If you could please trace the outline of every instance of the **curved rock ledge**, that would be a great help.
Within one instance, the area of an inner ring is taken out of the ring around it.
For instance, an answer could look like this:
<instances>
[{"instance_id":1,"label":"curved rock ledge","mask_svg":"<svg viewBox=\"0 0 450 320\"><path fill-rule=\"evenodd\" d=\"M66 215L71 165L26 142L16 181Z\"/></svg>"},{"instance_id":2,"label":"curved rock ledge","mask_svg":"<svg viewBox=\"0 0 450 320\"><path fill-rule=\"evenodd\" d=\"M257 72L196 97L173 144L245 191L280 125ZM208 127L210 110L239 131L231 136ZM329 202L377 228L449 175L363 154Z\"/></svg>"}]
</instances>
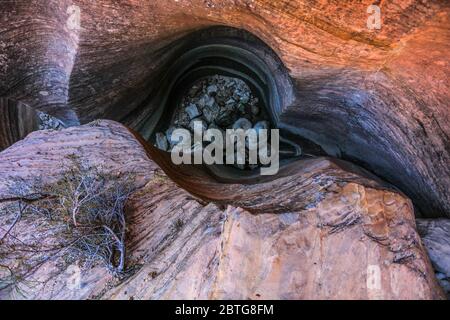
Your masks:
<instances>
[{"instance_id":1,"label":"curved rock ledge","mask_svg":"<svg viewBox=\"0 0 450 320\"><path fill-rule=\"evenodd\" d=\"M37 285L21 287L24 297L36 299L53 298L77 299L88 298L140 299L182 298L309 299L430 299L445 298L438 284L422 243L416 231L412 204L404 195L377 182L348 171L327 160L298 161L290 170L318 176L318 183L313 183L310 189L323 195L308 208L303 207L307 198L295 183L301 176L290 175L248 187L249 193L243 193L238 188L234 197L224 197L233 204L253 203L261 213L255 216L243 209L205 201L190 194L176 185L146 154L146 150L124 126L110 121L97 121L91 124L55 131L37 131L0 153L0 207L14 200L6 191L8 182L20 177L33 188L33 177L46 181L56 181L64 169L56 164L64 162L67 156L75 152L84 160L109 172L135 172L135 192L127 203L127 219L129 230L127 237L127 266L132 272L123 280L113 278L99 266L81 273L79 286L68 285L78 265L73 264L61 266L60 261L47 261L32 275ZM30 239L45 239L46 244L55 240L37 219L21 219L13 235L25 243ZM279 208L271 207L251 193L252 188L276 188L281 180L286 186L285 196L279 195ZM14 218L3 212L0 216L0 227L3 233ZM5 290L0 295L3 299L23 297ZM335 178L325 188L320 183L326 176ZM229 188L228 184L216 182L216 188Z\"/></svg>"}]
</instances>

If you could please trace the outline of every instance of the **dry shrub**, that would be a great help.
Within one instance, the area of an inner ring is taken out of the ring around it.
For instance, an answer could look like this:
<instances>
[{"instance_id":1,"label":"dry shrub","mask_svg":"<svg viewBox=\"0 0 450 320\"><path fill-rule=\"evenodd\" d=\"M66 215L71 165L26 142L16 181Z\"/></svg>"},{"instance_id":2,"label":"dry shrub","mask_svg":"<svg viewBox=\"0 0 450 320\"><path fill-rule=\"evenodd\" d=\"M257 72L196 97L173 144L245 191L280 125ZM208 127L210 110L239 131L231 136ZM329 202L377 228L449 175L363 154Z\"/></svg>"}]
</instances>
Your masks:
<instances>
[{"instance_id":1,"label":"dry shrub","mask_svg":"<svg viewBox=\"0 0 450 320\"><path fill-rule=\"evenodd\" d=\"M115 275L124 274L126 253L125 247L126 225L124 210L124 204L133 190L134 175L120 176L110 174L84 163L76 156L70 156L68 169L59 181L49 184L43 184L39 179L35 179L29 188L30 182L18 179L9 186L12 201L2 209L1 215L12 217L8 227L0 230L0 291L30 280L34 272L47 261L54 261L61 257L67 263L80 262L85 270L97 263L101 263ZM25 221L29 219L37 230L36 235L27 236L26 242L13 232L21 220Z\"/></svg>"}]
</instances>

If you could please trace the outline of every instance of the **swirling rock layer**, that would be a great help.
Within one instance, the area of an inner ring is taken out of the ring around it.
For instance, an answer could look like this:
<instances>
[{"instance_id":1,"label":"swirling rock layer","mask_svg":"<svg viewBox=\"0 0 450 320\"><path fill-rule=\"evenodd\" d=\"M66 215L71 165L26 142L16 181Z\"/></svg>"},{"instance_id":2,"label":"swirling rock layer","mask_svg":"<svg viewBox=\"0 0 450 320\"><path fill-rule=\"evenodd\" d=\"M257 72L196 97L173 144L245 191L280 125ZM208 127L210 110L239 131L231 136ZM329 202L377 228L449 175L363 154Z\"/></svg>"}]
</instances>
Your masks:
<instances>
[{"instance_id":1,"label":"swirling rock layer","mask_svg":"<svg viewBox=\"0 0 450 320\"><path fill-rule=\"evenodd\" d=\"M399 1L381 2L381 30L367 29L367 8L373 1L365 1L349 4L332 1L315 2L298 0L292 1L247 0L225 1L220 0L162 1L115 1L57 0L5 2L0 9L0 95L15 99L59 118L67 124L85 123L100 117L121 121L134 127L156 111L148 102L159 89L163 76L187 41L184 37L194 31L218 25L243 29L257 36L273 49L287 68L294 84L295 102L280 110L278 126L320 144L328 153L357 163L397 186L412 199L422 215L432 217L450 216L450 199L447 191L450 184L450 127L448 103L450 96L448 83L449 7L446 1Z\"/></svg>"},{"instance_id":2,"label":"swirling rock layer","mask_svg":"<svg viewBox=\"0 0 450 320\"><path fill-rule=\"evenodd\" d=\"M135 192L127 203L127 266L131 272L124 280L115 279L99 266L76 274L77 264L65 265L61 270L61 261L47 261L31 275L35 285L20 287L27 298L71 298L160 299L164 298L323 299L435 299L444 298L416 229L412 204L404 195L378 182L322 159L300 162L287 168L289 175L238 189L232 196L230 185L211 180L192 185L194 196L177 186L145 153L156 151L150 146L142 146L124 126L110 121L98 121L90 124L58 131L38 131L0 153L0 206L15 201L8 192L7 184L20 178L32 187L36 176L41 181L56 181L65 168L56 166L74 152L84 161L109 172L135 173ZM46 244L52 241L51 231L43 229L42 217L21 220L11 235L25 243L32 237ZM270 192L278 182L286 185L285 195L277 195L278 203L257 196ZM3 210L0 218L1 238L15 217ZM224 193L212 203L208 191L212 187ZM303 174L312 183L308 188L297 188ZM3 299L24 297L4 290L0 295ZM239 206L260 212L256 216ZM319 198L311 199L309 194L321 194ZM74 274L78 276L75 287L72 283Z\"/></svg>"}]
</instances>

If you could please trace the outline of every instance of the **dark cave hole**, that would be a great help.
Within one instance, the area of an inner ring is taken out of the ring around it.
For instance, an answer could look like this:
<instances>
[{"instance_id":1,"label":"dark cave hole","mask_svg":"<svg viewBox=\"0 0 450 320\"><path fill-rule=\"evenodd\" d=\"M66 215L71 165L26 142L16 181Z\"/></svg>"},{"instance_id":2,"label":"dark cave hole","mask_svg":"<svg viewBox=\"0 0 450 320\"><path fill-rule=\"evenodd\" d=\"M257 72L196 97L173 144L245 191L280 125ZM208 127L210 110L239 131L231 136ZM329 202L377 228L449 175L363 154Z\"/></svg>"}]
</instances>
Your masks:
<instances>
[{"instance_id":1,"label":"dark cave hole","mask_svg":"<svg viewBox=\"0 0 450 320\"><path fill-rule=\"evenodd\" d=\"M189 91L197 84L203 81L209 84L203 88L203 95L208 86L216 79L222 80L227 79L232 82L242 84L250 94L250 101L244 104L246 110L242 112L235 111L227 123L219 124L220 129L231 129L236 121L244 119L249 120L252 127L263 122L267 122L267 129L279 128L280 138L280 166L297 159L314 155L325 155L319 146L309 141L278 127L279 113L295 100L294 86L287 70L275 52L262 41L245 31L231 28L211 28L206 33L202 31L192 34L182 41L178 50L168 62L157 92L148 104L154 106L157 111L153 114L138 128L140 133L149 141L165 151L169 151L171 147L170 134L174 127L190 128L187 122L177 125L173 123L175 117L180 114L180 106L187 107L183 102L189 95ZM217 176L241 178L258 175L259 166L251 166L246 162L245 166L212 165L207 168ZM218 123L217 119L226 113L226 106L216 97L211 98L218 100L218 115L211 121L207 121L204 107L197 104L194 108L195 118L205 122L205 128ZM257 100L256 106L260 109L255 116L251 114L252 103L253 99ZM224 89L219 85L219 93Z\"/></svg>"}]
</instances>

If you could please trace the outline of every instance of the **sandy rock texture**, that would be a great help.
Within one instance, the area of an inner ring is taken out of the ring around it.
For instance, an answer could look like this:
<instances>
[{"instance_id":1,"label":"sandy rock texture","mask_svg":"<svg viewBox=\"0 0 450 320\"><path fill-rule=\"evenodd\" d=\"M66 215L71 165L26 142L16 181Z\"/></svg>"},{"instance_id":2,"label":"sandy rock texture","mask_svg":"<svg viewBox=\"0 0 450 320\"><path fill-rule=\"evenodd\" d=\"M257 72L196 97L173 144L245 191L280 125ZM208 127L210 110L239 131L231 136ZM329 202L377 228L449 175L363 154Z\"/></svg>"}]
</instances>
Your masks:
<instances>
[{"instance_id":1,"label":"sandy rock texture","mask_svg":"<svg viewBox=\"0 0 450 320\"><path fill-rule=\"evenodd\" d=\"M67 128L63 132L52 130L41 130L30 133L25 139L18 142L11 147L1 152L0 161L1 182L0 189L0 199L7 198L7 182L13 179L20 179L31 182L38 179L48 182L57 180L67 168L70 156L75 154L86 161L87 165L94 166L107 172L118 173L132 172L136 174L136 187L142 186L147 181L155 167L149 160L140 144L128 130L118 123L100 120L82 126Z\"/></svg>"},{"instance_id":2,"label":"sandy rock texture","mask_svg":"<svg viewBox=\"0 0 450 320\"><path fill-rule=\"evenodd\" d=\"M24 138L28 134L39 129L51 129L58 130L62 128L60 121L53 117L45 113L39 111L23 103L9 99L0 97L0 151L2 151L16 142Z\"/></svg>"},{"instance_id":3,"label":"sandy rock texture","mask_svg":"<svg viewBox=\"0 0 450 320\"><path fill-rule=\"evenodd\" d=\"M270 213L254 215L247 211L229 206L224 212L207 204L197 218L183 225L175 239L171 240L173 233L161 244L150 238L151 248L165 248L156 256L150 254L145 257L149 262L138 272L119 286L106 293L106 298L133 299L339 299L437 299L443 296L440 290L435 284L434 275L415 229L410 204L400 196L367 189L351 183L344 190L321 203L317 209L276 214ZM363 193L361 199L346 201L355 194ZM154 199L154 193L147 190L145 199ZM149 212L148 201L139 209ZM389 206L381 203L384 196L388 199ZM166 226L170 222L160 220L157 224ZM160 213L156 209L153 213L157 218ZM191 207L182 202L186 211ZM336 201L339 197L343 198L342 202ZM141 198L137 203L144 204ZM203 214L211 215L208 219Z\"/></svg>"},{"instance_id":4,"label":"sandy rock texture","mask_svg":"<svg viewBox=\"0 0 450 320\"><path fill-rule=\"evenodd\" d=\"M18 212L7 210L7 206L22 201L27 204L43 191L38 188L44 185L57 182L72 166L71 156L76 155L88 166L92 166L103 172L125 179L132 173L132 186L137 189L145 185L157 168L148 158L141 145L128 130L118 123L107 121L96 121L86 125L62 130L64 131L44 130L32 132L26 138L0 153L0 232L3 246L3 238L16 219ZM111 277L106 268L96 266L83 276L83 282L79 281L80 268L76 265L68 265L60 259L41 260L39 252L48 250L64 242L56 236L57 228L47 219L41 215L22 216L9 234L22 244L16 250L14 257L7 259L0 254L2 281L6 271L5 266L14 266L18 263L30 264L32 273L13 290L0 290L0 299L12 298L17 299L27 298L36 299L81 299L97 294L95 290L97 285L101 289ZM1 283L0 288L6 283Z\"/></svg>"},{"instance_id":5,"label":"sandy rock texture","mask_svg":"<svg viewBox=\"0 0 450 320\"><path fill-rule=\"evenodd\" d=\"M401 193L369 177L365 172L348 171L329 160L321 158L292 164L277 178L261 182L253 181L232 192L239 185L211 180L194 183L191 190L181 188L185 171L193 172L195 178L203 171L198 168L180 168L180 176L176 177L169 167L166 175L148 155L161 162L165 155L150 145L140 145L139 136L118 123L104 120L82 126L55 131L38 131L0 153L0 205L13 201L5 191L7 182L22 176L27 183L33 183L32 176L39 176L49 181L57 179L64 167L59 170L57 164L64 160L65 155L75 151L84 159L108 171L136 172L135 191L127 203L127 266L130 272L119 281L99 266L80 272L76 264L61 266L60 261L45 261L30 278L44 286L22 286L22 293L25 297L38 299L47 298L79 299L83 298L144 299L194 298L294 299L444 299L444 293L437 283L431 264L415 227L414 213L411 201ZM40 219L23 219L14 235L25 242L31 238L42 239L42 246L55 240ZM256 195L268 195L279 187L277 183L286 185L285 196L277 195L279 203ZM0 219L0 237L12 222L3 210ZM214 187L222 197L213 201L206 191ZM24 297L11 292L0 292L3 299ZM312 185L307 188L299 187L302 175ZM314 202L307 194L321 194Z\"/></svg>"}]
</instances>

